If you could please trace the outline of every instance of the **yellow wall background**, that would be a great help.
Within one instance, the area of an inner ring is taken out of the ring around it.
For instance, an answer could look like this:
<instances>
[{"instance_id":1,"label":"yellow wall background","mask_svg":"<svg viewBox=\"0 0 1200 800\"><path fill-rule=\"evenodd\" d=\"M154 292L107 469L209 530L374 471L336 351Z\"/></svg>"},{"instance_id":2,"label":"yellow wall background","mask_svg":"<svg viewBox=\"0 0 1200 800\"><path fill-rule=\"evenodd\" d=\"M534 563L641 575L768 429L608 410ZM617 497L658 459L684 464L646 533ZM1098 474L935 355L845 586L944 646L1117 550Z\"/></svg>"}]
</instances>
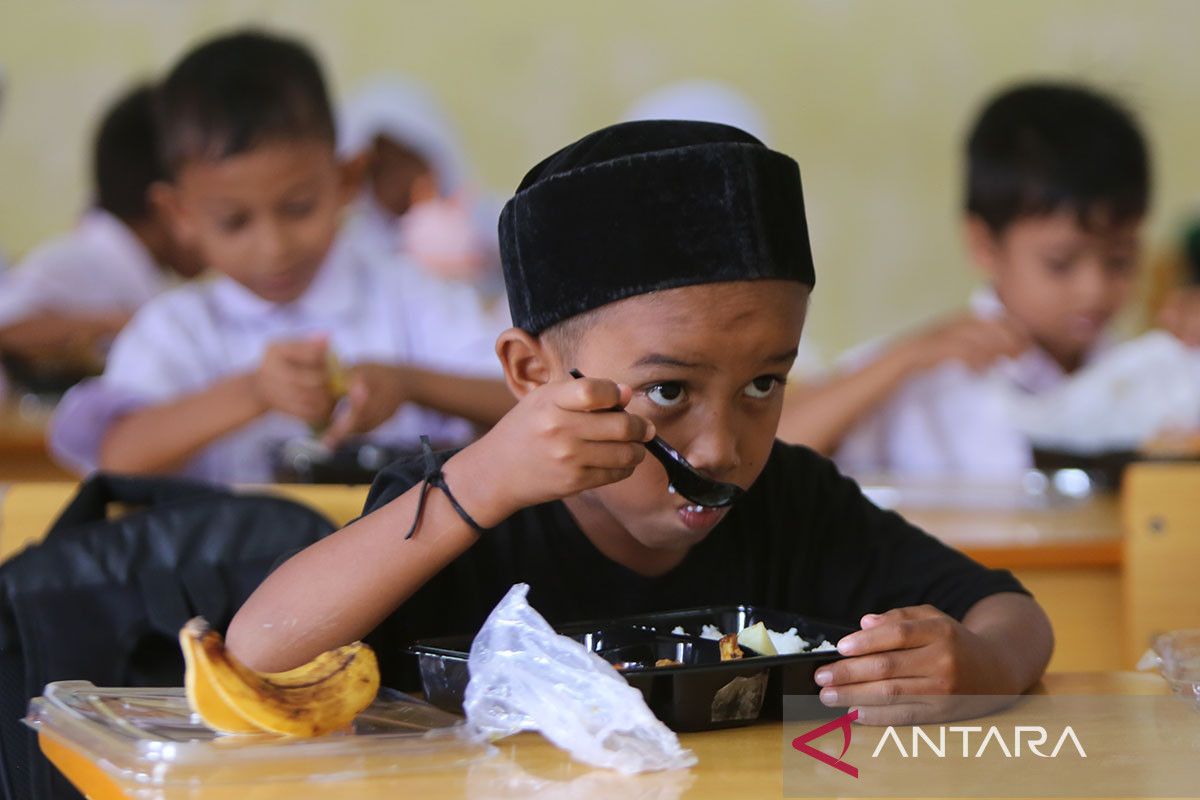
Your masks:
<instances>
[{"instance_id":1,"label":"yellow wall background","mask_svg":"<svg viewBox=\"0 0 1200 800\"><path fill-rule=\"evenodd\" d=\"M1200 82L1200 3L1183 0L1008 0L1002 4L964 0L742 0L607 0L593 3L556 0L420 0L319 2L315 0L0 0L0 60L9 86L0 118L0 245L11 257L69 226L86 200L86 148L95 114L129 79L158 73L187 45L219 29L254 22L307 36L324 58L334 90L345 91L381 71L415 73L434 87L461 129L483 184L509 192L527 168L561 144L615 119L636 96L667 82L696 76L736 83L764 107L775 145L798 159L803 173L819 279L811 332L827 357L850 344L961 304L974 279L963 258L958 229L959 139L982 98L1007 81L1039 76L1083 78L1119 93L1141 114L1155 153L1158 190L1148 240L1161 243L1200 195Z\"/></svg>"}]
</instances>

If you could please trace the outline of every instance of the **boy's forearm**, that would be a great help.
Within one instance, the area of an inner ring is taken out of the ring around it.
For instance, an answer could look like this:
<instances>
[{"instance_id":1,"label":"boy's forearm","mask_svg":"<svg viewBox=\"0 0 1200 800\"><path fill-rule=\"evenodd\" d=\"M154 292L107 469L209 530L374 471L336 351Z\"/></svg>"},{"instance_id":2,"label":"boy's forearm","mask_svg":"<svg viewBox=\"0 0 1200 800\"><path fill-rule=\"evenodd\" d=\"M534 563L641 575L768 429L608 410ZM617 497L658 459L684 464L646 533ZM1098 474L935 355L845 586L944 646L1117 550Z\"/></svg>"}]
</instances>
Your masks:
<instances>
[{"instance_id":1,"label":"boy's forearm","mask_svg":"<svg viewBox=\"0 0 1200 800\"><path fill-rule=\"evenodd\" d=\"M99 461L101 469L130 473L150 473L178 469L200 450L215 440L257 418L266 410L253 389L252 375L246 374L225 379L204 390L165 404L142 408L119 419L105 435L101 448Z\"/></svg>"},{"instance_id":2,"label":"boy's forearm","mask_svg":"<svg viewBox=\"0 0 1200 800\"><path fill-rule=\"evenodd\" d=\"M47 311L34 314L26 318L0 328L0 350L31 359L49 358L54 359L78 357L81 348L95 346L101 339L115 336L128 319L127 315L120 314L106 315L66 315L58 312Z\"/></svg>"},{"instance_id":3,"label":"boy's forearm","mask_svg":"<svg viewBox=\"0 0 1200 800\"><path fill-rule=\"evenodd\" d=\"M962 622L967 628L991 645L996 661L997 671L993 679L995 686L989 693L1014 695L1022 693L1034 685L1043 675L1053 650L1054 640L1050 621L1039 605L1029 596L1016 593L1001 593L984 598L972 607Z\"/></svg>"},{"instance_id":4,"label":"boy's forearm","mask_svg":"<svg viewBox=\"0 0 1200 800\"><path fill-rule=\"evenodd\" d=\"M901 343L866 365L832 377L819 383L798 385L789 391L779 425L778 438L787 442L805 445L826 455L834 453L848 432L865 416L887 399L903 381L913 373L916 367L916 359L907 343Z\"/></svg>"},{"instance_id":5,"label":"boy's forearm","mask_svg":"<svg viewBox=\"0 0 1200 800\"><path fill-rule=\"evenodd\" d=\"M440 372L412 366L399 367L407 394L413 403L450 415L461 417L479 425L492 426L511 409L515 402L504 381L498 379L471 377Z\"/></svg>"},{"instance_id":6,"label":"boy's forearm","mask_svg":"<svg viewBox=\"0 0 1200 800\"><path fill-rule=\"evenodd\" d=\"M231 652L244 663L260 671L281 671L301 665L322 652L364 637L438 572L473 545L479 536L459 517L440 490L430 490L420 523L412 539L404 538L415 518L420 494L420 485L293 557L272 573L236 614L226 636ZM447 461L442 470L457 499L485 528L498 524L508 513L489 492L489 482L473 464L469 447Z\"/></svg>"}]
</instances>

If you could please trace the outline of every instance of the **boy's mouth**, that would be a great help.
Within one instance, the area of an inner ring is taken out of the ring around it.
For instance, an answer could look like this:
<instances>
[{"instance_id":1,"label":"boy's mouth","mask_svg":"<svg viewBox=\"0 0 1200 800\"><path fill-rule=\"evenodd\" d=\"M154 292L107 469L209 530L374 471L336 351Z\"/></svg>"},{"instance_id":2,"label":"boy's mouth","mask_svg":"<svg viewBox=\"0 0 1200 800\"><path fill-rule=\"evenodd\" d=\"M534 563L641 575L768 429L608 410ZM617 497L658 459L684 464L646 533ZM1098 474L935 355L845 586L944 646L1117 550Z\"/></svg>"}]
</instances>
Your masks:
<instances>
[{"instance_id":1,"label":"boy's mouth","mask_svg":"<svg viewBox=\"0 0 1200 800\"><path fill-rule=\"evenodd\" d=\"M728 511L728 507L722 508L709 507L698 504L684 504L675 508L676 515L686 527L692 530L706 530L715 525L724 515ZM676 496L677 492L673 486L668 485L668 493Z\"/></svg>"},{"instance_id":2,"label":"boy's mouth","mask_svg":"<svg viewBox=\"0 0 1200 800\"><path fill-rule=\"evenodd\" d=\"M724 508L714 508L697 505L686 505L676 509L676 515L685 526L692 530L705 530L709 529L719 522L728 509Z\"/></svg>"}]
</instances>

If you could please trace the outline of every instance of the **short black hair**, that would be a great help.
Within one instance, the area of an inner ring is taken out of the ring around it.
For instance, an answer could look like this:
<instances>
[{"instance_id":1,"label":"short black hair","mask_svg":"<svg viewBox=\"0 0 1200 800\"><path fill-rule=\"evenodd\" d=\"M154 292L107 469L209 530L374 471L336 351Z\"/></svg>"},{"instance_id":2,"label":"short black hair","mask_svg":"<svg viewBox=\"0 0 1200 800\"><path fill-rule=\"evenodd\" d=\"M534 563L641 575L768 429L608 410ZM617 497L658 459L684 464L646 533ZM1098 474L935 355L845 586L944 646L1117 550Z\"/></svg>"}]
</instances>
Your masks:
<instances>
[{"instance_id":1,"label":"short black hair","mask_svg":"<svg viewBox=\"0 0 1200 800\"><path fill-rule=\"evenodd\" d=\"M597 322L607 316L611 307L604 305L562 320L547 328L538 335L539 340L553 348L561 359L569 365L573 363L585 335Z\"/></svg>"},{"instance_id":2,"label":"short black hair","mask_svg":"<svg viewBox=\"0 0 1200 800\"><path fill-rule=\"evenodd\" d=\"M94 200L96 206L127 222L142 220L149 216L148 191L151 184L166 178L157 154L154 115L154 88L149 84L140 84L125 93L106 111L94 136L92 161Z\"/></svg>"},{"instance_id":3,"label":"short black hair","mask_svg":"<svg viewBox=\"0 0 1200 800\"><path fill-rule=\"evenodd\" d=\"M218 160L250 151L266 142L318 139L335 144L334 115L320 65L310 50L301 42L255 30L245 30L208 40L182 58L164 80L159 94L158 116L163 164L172 175L188 160Z\"/></svg>"},{"instance_id":4,"label":"short black hair","mask_svg":"<svg viewBox=\"0 0 1200 800\"><path fill-rule=\"evenodd\" d=\"M1135 220L1146 214L1151 187L1148 149L1134 114L1113 98L1078 84L1045 82L1018 85L995 96L984 108L967 137L966 212L983 220L997 235L1019 218L1071 210L1085 228L1096 224L1115 225Z\"/></svg>"}]
</instances>

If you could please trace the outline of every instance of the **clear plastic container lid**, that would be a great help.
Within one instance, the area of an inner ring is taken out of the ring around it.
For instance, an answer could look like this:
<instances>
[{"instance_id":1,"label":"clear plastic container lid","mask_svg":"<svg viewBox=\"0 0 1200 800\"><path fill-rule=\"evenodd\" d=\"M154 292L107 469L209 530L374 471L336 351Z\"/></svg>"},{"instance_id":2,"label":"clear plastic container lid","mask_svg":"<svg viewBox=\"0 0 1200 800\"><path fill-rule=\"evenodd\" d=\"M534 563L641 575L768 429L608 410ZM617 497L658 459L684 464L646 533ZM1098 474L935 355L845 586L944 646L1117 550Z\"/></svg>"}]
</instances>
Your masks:
<instances>
[{"instance_id":1,"label":"clear plastic container lid","mask_svg":"<svg viewBox=\"0 0 1200 800\"><path fill-rule=\"evenodd\" d=\"M155 786L202 783L206 785L259 783L265 781L358 779L405 772L460 768L493 752L488 745L468 741L459 735L460 718L406 695L384 689L374 703L356 719L352 729L306 740L269 734L220 735L207 728L190 709L182 688L99 688L82 680L47 684L42 697L32 699L25 723L100 769L120 785Z\"/></svg>"}]
</instances>

